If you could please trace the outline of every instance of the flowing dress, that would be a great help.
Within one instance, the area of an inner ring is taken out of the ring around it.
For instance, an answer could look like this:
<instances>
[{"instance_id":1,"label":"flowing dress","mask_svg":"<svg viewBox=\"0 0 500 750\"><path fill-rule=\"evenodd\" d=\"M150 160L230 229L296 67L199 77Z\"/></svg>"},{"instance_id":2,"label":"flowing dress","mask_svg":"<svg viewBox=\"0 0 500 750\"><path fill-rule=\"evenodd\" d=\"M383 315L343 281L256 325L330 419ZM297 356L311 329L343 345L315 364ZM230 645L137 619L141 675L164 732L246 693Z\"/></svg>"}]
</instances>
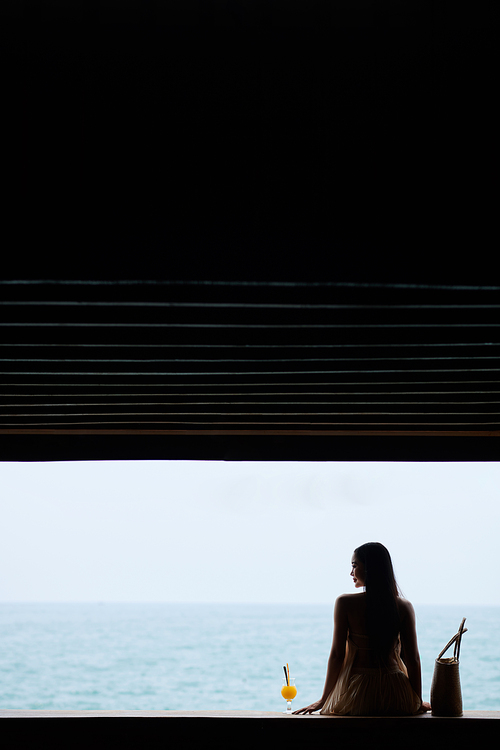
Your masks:
<instances>
[{"instance_id":1,"label":"flowing dress","mask_svg":"<svg viewBox=\"0 0 500 750\"><path fill-rule=\"evenodd\" d=\"M400 644L395 648L394 655L397 666L373 668L361 668L354 665L356 655L360 650L364 651L371 650L355 643L352 638L367 640L367 636L349 632L346 644L346 652L343 664L335 686L329 695L320 713L329 714L371 716L382 715L396 716L401 715L411 715L417 713L421 703L420 699L411 687L406 668L400 656Z\"/></svg>"}]
</instances>

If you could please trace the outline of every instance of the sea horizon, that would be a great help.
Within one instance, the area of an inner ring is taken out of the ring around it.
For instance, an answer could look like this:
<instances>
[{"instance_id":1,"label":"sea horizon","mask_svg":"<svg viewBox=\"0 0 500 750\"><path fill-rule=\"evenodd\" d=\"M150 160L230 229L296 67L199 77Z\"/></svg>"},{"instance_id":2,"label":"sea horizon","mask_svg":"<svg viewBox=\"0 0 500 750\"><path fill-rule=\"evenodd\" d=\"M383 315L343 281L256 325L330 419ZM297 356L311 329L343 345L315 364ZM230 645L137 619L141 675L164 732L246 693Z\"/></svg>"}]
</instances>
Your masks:
<instances>
[{"instance_id":1,"label":"sea horizon","mask_svg":"<svg viewBox=\"0 0 500 750\"><path fill-rule=\"evenodd\" d=\"M283 665L288 663L298 685L297 708L309 704L321 696L333 631L333 603L209 602L117 602L109 601L25 602L0 602L0 635L3 647L0 657L0 708L63 710L177 710L188 709L219 710L282 710L280 691ZM500 606L496 605L415 605L418 641L422 667L422 698L429 701L430 687L436 657L457 631L463 616L467 618L460 654L460 671L464 709L500 710L500 646L496 638L500 622Z\"/></svg>"}]
</instances>

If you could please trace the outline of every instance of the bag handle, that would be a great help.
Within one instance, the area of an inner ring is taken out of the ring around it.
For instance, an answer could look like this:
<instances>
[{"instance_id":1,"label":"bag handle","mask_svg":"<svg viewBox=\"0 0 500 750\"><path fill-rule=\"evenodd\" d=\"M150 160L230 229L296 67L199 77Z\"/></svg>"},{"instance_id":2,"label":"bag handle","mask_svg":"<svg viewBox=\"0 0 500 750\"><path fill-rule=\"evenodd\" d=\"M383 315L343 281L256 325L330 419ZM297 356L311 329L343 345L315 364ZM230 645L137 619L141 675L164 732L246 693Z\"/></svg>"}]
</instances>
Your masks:
<instances>
[{"instance_id":1,"label":"bag handle","mask_svg":"<svg viewBox=\"0 0 500 750\"><path fill-rule=\"evenodd\" d=\"M463 635L468 629L463 627L467 618L463 618L458 631L452 638L440 653L436 659L440 659L450 646L455 642L454 657L458 662L460 649L461 639Z\"/></svg>"},{"instance_id":2,"label":"bag handle","mask_svg":"<svg viewBox=\"0 0 500 750\"><path fill-rule=\"evenodd\" d=\"M466 630L464 626L466 619L464 617L460 625L459 630L457 634L457 639L455 643L454 656L458 662L459 660L459 656L461 641L463 634Z\"/></svg>"}]
</instances>

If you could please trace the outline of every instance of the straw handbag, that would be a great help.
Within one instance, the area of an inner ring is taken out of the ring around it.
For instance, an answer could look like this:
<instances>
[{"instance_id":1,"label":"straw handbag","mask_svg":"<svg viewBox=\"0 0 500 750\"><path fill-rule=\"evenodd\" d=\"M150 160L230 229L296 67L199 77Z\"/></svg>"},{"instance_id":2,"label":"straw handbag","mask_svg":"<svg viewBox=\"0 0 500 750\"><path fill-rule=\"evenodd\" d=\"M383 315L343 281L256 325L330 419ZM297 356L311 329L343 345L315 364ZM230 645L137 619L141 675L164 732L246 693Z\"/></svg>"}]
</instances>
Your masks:
<instances>
[{"instance_id":1,"label":"straw handbag","mask_svg":"<svg viewBox=\"0 0 500 750\"><path fill-rule=\"evenodd\" d=\"M461 716L463 712L459 668L459 654L462 635L468 630L464 626L466 618L463 618L458 631L448 643L436 659L431 687L431 693L430 698L432 715L449 717L456 716ZM454 642L454 656L450 658L443 658L443 655Z\"/></svg>"}]
</instances>

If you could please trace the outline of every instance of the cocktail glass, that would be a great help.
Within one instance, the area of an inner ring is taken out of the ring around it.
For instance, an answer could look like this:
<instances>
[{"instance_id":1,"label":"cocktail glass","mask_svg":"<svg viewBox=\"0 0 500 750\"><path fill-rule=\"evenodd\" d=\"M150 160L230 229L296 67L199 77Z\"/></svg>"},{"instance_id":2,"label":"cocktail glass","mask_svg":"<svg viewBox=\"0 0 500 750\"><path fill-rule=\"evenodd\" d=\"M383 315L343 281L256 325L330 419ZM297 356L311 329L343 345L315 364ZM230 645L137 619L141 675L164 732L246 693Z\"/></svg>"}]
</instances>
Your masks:
<instances>
[{"instance_id":1,"label":"cocktail glass","mask_svg":"<svg viewBox=\"0 0 500 750\"><path fill-rule=\"evenodd\" d=\"M296 697L297 693L297 689L295 685L295 678L289 678L289 682L283 677L283 685L281 690L281 694L283 698L287 701L287 709L282 713L288 714L292 714L292 700Z\"/></svg>"}]
</instances>

